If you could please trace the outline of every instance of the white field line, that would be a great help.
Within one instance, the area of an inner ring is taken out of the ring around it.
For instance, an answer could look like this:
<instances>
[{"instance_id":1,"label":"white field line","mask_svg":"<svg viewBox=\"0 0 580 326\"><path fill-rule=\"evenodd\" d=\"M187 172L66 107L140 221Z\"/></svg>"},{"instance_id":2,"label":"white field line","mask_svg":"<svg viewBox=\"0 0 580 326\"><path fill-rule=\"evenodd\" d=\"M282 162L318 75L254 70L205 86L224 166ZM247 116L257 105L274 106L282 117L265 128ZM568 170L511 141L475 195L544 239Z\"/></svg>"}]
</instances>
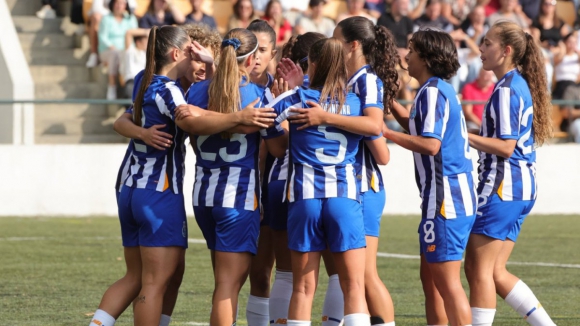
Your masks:
<instances>
[{"instance_id":1,"label":"white field line","mask_svg":"<svg viewBox=\"0 0 580 326\"><path fill-rule=\"evenodd\" d=\"M197 322L191 321L193 322L186 322L185 325L204 326L209 326L209 323Z\"/></svg>"},{"instance_id":2,"label":"white field line","mask_svg":"<svg viewBox=\"0 0 580 326\"><path fill-rule=\"evenodd\" d=\"M508 261L508 265L532 266L547 267L571 268L576 269L580 269L580 264L560 264L556 263L534 262L524 262ZM60 238L52 237L8 237L6 238L0 238L0 241L33 241L54 240ZM378 251L377 256L383 258L411 259L420 259L420 255L415 255L399 254L379 252ZM189 238L187 243L196 244L206 244L206 241L203 239ZM92 237L87 239L98 240L103 240L122 239L119 237ZM205 324L201 323L200 326ZM190 324L193 325L199 325L197 324Z\"/></svg>"}]
</instances>

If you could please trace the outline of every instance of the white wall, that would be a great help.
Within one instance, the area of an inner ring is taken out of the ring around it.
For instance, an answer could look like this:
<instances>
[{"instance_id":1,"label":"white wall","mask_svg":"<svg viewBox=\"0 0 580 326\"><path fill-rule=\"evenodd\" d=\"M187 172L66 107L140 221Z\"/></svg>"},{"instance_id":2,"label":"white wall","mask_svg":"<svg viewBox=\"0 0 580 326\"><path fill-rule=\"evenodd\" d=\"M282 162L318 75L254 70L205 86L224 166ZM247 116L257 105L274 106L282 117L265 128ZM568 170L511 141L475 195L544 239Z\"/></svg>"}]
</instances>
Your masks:
<instances>
[{"instance_id":1,"label":"white wall","mask_svg":"<svg viewBox=\"0 0 580 326\"><path fill-rule=\"evenodd\" d=\"M117 171L127 146L120 145L44 145L22 146L0 145L0 182L0 216L48 216L63 215L67 216L116 215L116 206L114 188ZM538 214L560 213L567 214L580 214L580 145L567 144L544 146L538 150L538 161L539 195L533 213ZM383 170L387 189L387 202L385 214L420 214L419 205L420 201L414 178L412 155L407 151L397 146L391 146L391 163ZM194 155L190 150L186 162L187 170L185 184L185 195L188 214L192 215L191 200L193 177Z\"/></svg>"}]
</instances>

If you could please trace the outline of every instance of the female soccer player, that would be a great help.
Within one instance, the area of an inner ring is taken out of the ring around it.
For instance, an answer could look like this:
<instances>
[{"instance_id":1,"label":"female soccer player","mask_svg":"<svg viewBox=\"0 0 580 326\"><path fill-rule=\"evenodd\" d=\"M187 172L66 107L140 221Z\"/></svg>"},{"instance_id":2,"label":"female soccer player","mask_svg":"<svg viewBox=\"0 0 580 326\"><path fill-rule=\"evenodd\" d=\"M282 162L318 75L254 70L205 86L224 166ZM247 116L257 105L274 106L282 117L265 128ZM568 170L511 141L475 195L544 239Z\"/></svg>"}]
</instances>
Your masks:
<instances>
[{"instance_id":1,"label":"female soccer player","mask_svg":"<svg viewBox=\"0 0 580 326\"><path fill-rule=\"evenodd\" d=\"M249 276L250 282L250 293L246 308L246 317L249 325L270 325L269 310L269 303L271 276L274 260L274 254L272 234L269 223L272 213L268 205L268 187L267 176L271 169L274 158L262 147L260 151L260 167L261 175L260 182L262 198L263 217L260 223L259 241L257 254L253 257ZM250 74L250 80L255 84L264 88L265 94L263 104L266 105L274 100L269 88L273 85L274 77L267 72L267 68L277 52L275 48L276 40L276 34L273 28L264 20L255 20L246 28L255 34L259 44L255 56L255 64Z\"/></svg>"},{"instance_id":2,"label":"female soccer player","mask_svg":"<svg viewBox=\"0 0 580 326\"><path fill-rule=\"evenodd\" d=\"M288 118L295 123L306 122L304 126L328 124L359 134L364 134L374 128L382 128L384 103L387 103L387 114L399 88L396 67L399 61L398 52L391 33L385 28L373 24L369 19L357 16L341 20L334 32L334 37L342 42L346 57L347 69L349 73L348 88L359 96L365 116L371 119L345 119L339 116L335 117L321 110L307 109L292 110L301 114ZM356 160L357 180L361 181L361 200L364 219L367 248L365 275L365 293L372 324L394 324L394 310L392 300L388 291L379 276L376 267L380 222L386 198L382 178L378 164L387 164L390 158L388 148L382 136L362 138ZM330 315L334 321L340 322L342 316ZM387 85L387 89L383 91L383 81Z\"/></svg>"},{"instance_id":3,"label":"female soccer player","mask_svg":"<svg viewBox=\"0 0 580 326\"><path fill-rule=\"evenodd\" d=\"M471 315L468 301L460 280L461 260L475 216L476 202L472 176L473 165L470 156L466 125L461 106L451 85L444 81L456 73L459 67L456 48L450 34L432 30L420 30L414 34L409 43L409 52L406 57L409 74L418 80L421 86L415 98L411 113L400 106L393 106L394 117L410 134L392 131L384 126L384 136L403 147L412 151L414 155L416 178L422 200L422 218L419 228L419 236L421 256L421 277L426 298L427 324L432 325L447 325L447 317L452 326L471 324ZM443 304L446 317L440 312Z\"/></svg>"},{"instance_id":4,"label":"female soccer player","mask_svg":"<svg viewBox=\"0 0 580 326\"><path fill-rule=\"evenodd\" d=\"M195 216L210 249L214 268L215 285L210 323L214 325L232 325L235 321L238 294L248 275L252 258L257 252L257 243L259 231L260 215L258 199L260 198L259 187L258 153L260 142L259 129L229 129L219 134L208 132L202 124L192 124L186 130L192 135L196 135L192 142L197 157L193 201ZM264 101L264 88L249 81L249 75L255 64L255 52L260 48L256 36L248 30L238 28L228 32L222 42L220 60L214 78L192 85L188 95L188 103L204 108L211 112L231 113L254 109L241 110L249 104L253 105Z\"/></svg>"},{"instance_id":5,"label":"female soccer player","mask_svg":"<svg viewBox=\"0 0 580 326\"><path fill-rule=\"evenodd\" d=\"M477 217L470 236L466 254L465 270L470 286L470 299L474 325L491 325L494 319L497 293L532 326L555 325L529 287L506 269L506 264L513 249L524 220L534 205L536 197L536 158L535 147L543 144L550 136L551 131L550 110L551 106L546 84L543 55L532 37L512 22L499 22L492 26L486 35L480 49L484 69L493 71L499 80L485 108L479 135L469 135L469 144L480 152L479 167L478 204Z\"/></svg>"},{"instance_id":6,"label":"female soccer player","mask_svg":"<svg viewBox=\"0 0 580 326\"><path fill-rule=\"evenodd\" d=\"M175 122L175 111L177 107L186 104L182 91L175 81L186 73L194 56L188 35L179 27L165 26L161 28L154 27L149 34L146 69L137 82L139 91L135 97L134 120L140 125L128 131L137 133L156 125L165 134L155 133L156 140L133 139L129 146L127 160L120 171L122 187L118 197L119 215L128 273L107 290L90 325L113 325L116 319L135 298L135 325L168 325L169 319L161 317L161 312L172 311L177 295L177 289L181 281L184 251L187 246L187 228L182 189L185 133L180 127L189 127L192 121L212 129L216 132L235 126L240 122L247 123L250 116L264 118L270 114L262 115L266 110L253 112L210 116L198 108L191 107L187 108L197 113L181 122ZM166 289L173 286L174 297L168 297ZM168 148L163 138L168 136L173 139Z\"/></svg>"},{"instance_id":7,"label":"female soccer player","mask_svg":"<svg viewBox=\"0 0 580 326\"><path fill-rule=\"evenodd\" d=\"M333 254L344 296L345 325L370 325L364 294L364 271L365 251L364 226L353 164L361 136L326 125L301 129L295 125L290 125L290 169L287 193L289 202L288 229L289 247L291 251L293 278L293 292L288 315L287 325L310 325L311 308L317 281L321 252L328 247ZM310 85L308 89L303 87L281 94L272 105L278 114L277 124L291 113L287 111L292 107L307 107L306 101L320 102L325 110L341 115L356 117L362 115L360 102L354 93L345 94L347 75L345 60L341 42L335 39L326 39L315 43L308 53ZM268 147L279 148L280 144L275 137L286 134L279 124L269 130L265 137Z\"/></svg>"}]
</instances>

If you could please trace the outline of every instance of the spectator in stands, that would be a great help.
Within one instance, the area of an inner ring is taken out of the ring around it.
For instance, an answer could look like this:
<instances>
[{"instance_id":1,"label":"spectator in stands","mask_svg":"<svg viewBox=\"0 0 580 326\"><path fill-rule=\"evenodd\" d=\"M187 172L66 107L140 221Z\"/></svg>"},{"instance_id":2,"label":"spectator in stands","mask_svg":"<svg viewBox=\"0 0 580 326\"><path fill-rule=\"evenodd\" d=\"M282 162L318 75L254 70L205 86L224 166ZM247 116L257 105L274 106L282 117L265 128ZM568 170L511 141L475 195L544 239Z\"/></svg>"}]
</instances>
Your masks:
<instances>
[{"instance_id":1,"label":"spectator in stands","mask_svg":"<svg viewBox=\"0 0 580 326\"><path fill-rule=\"evenodd\" d=\"M469 83L476 79L482 64L479 57L480 55L479 46L471 40L471 38L460 29L450 32L450 34L455 43L457 50L458 61L460 66L455 75L449 81L453 86L457 94L459 94L466 83ZM461 47L460 43L464 43L467 47Z\"/></svg>"},{"instance_id":2,"label":"spectator in stands","mask_svg":"<svg viewBox=\"0 0 580 326\"><path fill-rule=\"evenodd\" d=\"M125 50L121 64L119 69L124 82L124 87L123 98L132 98L134 85L134 81L135 77L141 70L145 69L148 34L149 30L138 28L136 29L131 29L126 32L125 39Z\"/></svg>"},{"instance_id":3,"label":"spectator in stands","mask_svg":"<svg viewBox=\"0 0 580 326\"><path fill-rule=\"evenodd\" d=\"M427 4L427 0L409 0L408 5L408 9L409 11L407 16L414 21L416 19L420 17L425 11L426 6Z\"/></svg>"},{"instance_id":4,"label":"spectator in stands","mask_svg":"<svg viewBox=\"0 0 580 326\"><path fill-rule=\"evenodd\" d=\"M521 27L526 31L529 25L527 21L527 17L522 11L521 7L518 2L518 0L500 0L500 6L499 10L488 17L488 22L492 27L497 21L504 20L511 21L515 23Z\"/></svg>"},{"instance_id":5,"label":"spectator in stands","mask_svg":"<svg viewBox=\"0 0 580 326\"><path fill-rule=\"evenodd\" d=\"M202 4L204 0L190 0L192 8L192 12L187 15L185 23L188 24L203 24L207 26L212 29L217 29L217 25L214 17L208 15L204 13L201 9Z\"/></svg>"},{"instance_id":6,"label":"spectator in stands","mask_svg":"<svg viewBox=\"0 0 580 326\"><path fill-rule=\"evenodd\" d=\"M485 8L485 16L488 17L490 16L499 10L500 6L500 0L482 0L477 3Z\"/></svg>"},{"instance_id":7,"label":"spectator in stands","mask_svg":"<svg viewBox=\"0 0 580 326\"><path fill-rule=\"evenodd\" d=\"M277 37L276 42L276 46L279 47L283 46L290 38L292 35L292 31L293 27L289 22L282 14L282 6L280 0L270 0L267 5L265 9L265 15L260 19L267 21L270 26L274 29Z\"/></svg>"},{"instance_id":8,"label":"spectator in stands","mask_svg":"<svg viewBox=\"0 0 580 326\"><path fill-rule=\"evenodd\" d=\"M390 30L394 37L396 44L399 49L407 49L408 42L413 32L413 20L407 16L409 12L409 0L393 0L391 4L391 10L382 14L378 19L377 24L385 27ZM405 57L405 55L401 55L401 59Z\"/></svg>"},{"instance_id":9,"label":"spectator in stands","mask_svg":"<svg viewBox=\"0 0 580 326\"><path fill-rule=\"evenodd\" d=\"M464 20L466 20L469 14L473 10L477 3L477 0L443 0L441 5L442 15L445 18L452 24L456 27L459 27Z\"/></svg>"},{"instance_id":10,"label":"spectator in stands","mask_svg":"<svg viewBox=\"0 0 580 326\"><path fill-rule=\"evenodd\" d=\"M336 25L333 20L323 15L323 10L327 0L310 0L309 5L310 13L305 15L299 19L295 28L296 34L300 35L309 32L315 32L320 33L328 37L332 37L334 29Z\"/></svg>"},{"instance_id":11,"label":"spectator in stands","mask_svg":"<svg viewBox=\"0 0 580 326\"><path fill-rule=\"evenodd\" d=\"M95 67L99 64L98 45L99 42L98 35L100 24L102 18L110 13L110 0L93 0L91 7L91 9L88 14L89 20L88 32L90 44L90 54L86 64L87 68L91 68ZM136 0L127 0L128 6L128 12L132 14L137 6Z\"/></svg>"},{"instance_id":12,"label":"spectator in stands","mask_svg":"<svg viewBox=\"0 0 580 326\"><path fill-rule=\"evenodd\" d=\"M522 12L526 15L529 25L532 21L537 18L539 14L541 9L540 10L541 5L544 0L519 0L519 3L522 9ZM556 2L555 0L553 1Z\"/></svg>"},{"instance_id":13,"label":"spectator in stands","mask_svg":"<svg viewBox=\"0 0 580 326\"><path fill-rule=\"evenodd\" d=\"M468 101L479 101L486 102L491 97L494 87L494 81L495 77L493 71L488 71L481 68L476 80L465 85L461 93L463 102ZM468 129L479 130L481 125L483 110L484 112L484 104L464 104L462 106Z\"/></svg>"},{"instance_id":14,"label":"spectator in stands","mask_svg":"<svg viewBox=\"0 0 580 326\"><path fill-rule=\"evenodd\" d=\"M57 0L42 0L42 7L40 10L36 12L36 16L39 18L44 19L52 19L56 18L56 12Z\"/></svg>"},{"instance_id":15,"label":"spectator in stands","mask_svg":"<svg viewBox=\"0 0 580 326\"><path fill-rule=\"evenodd\" d=\"M336 19L336 23L338 23L344 19L355 16L361 16L369 19L374 23L376 23L377 19L366 12L364 8L365 4L365 0L346 0L347 12L339 14Z\"/></svg>"},{"instance_id":16,"label":"spectator in stands","mask_svg":"<svg viewBox=\"0 0 580 326\"><path fill-rule=\"evenodd\" d=\"M466 20L463 21L460 27L464 33L468 35L475 44L480 44L483 38L489 29L489 25L487 24L485 14L485 10L483 6L476 6L469 15ZM464 43L462 46L465 47Z\"/></svg>"},{"instance_id":17,"label":"spectator in stands","mask_svg":"<svg viewBox=\"0 0 580 326\"><path fill-rule=\"evenodd\" d=\"M539 14L533 21L531 27L532 33L539 33L539 37L543 47L547 49L558 45L564 36L569 34L571 32L571 28L567 25L564 22L561 18L557 16L555 10L556 4L556 0L542 0L540 9L539 10Z\"/></svg>"},{"instance_id":18,"label":"spectator in stands","mask_svg":"<svg viewBox=\"0 0 580 326\"><path fill-rule=\"evenodd\" d=\"M560 46L562 49L554 57L554 78L556 82L552 96L554 100L580 100L580 87L578 83L580 75L580 58L579 53L576 49L577 43L577 32L573 31L564 37ZM573 126L569 124L570 120L576 120L580 115L576 113L579 110L573 110L574 105L561 105L561 113L564 118L560 127L563 132L568 130L572 133L576 132L575 137L577 137L580 125L576 121Z\"/></svg>"},{"instance_id":19,"label":"spectator in stands","mask_svg":"<svg viewBox=\"0 0 580 326\"><path fill-rule=\"evenodd\" d=\"M366 0L364 8L366 9L368 13L376 19L378 19L382 14L386 12L386 5L385 0Z\"/></svg>"},{"instance_id":20,"label":"spectator in stands","mask_svg":"<svg viewBox=\"0 0 580 326\"><path fill-rule=\"evenodd\" d=\"M139 27L142 28L149 29L155 26L182 24L185 22L185 17L184 15L175 4L173 0L151 0L147 11L144 16L139 19Z\"/></svg>"},{"instance_id":21,"label":"spectator in stands","mask_svg":"<svg viewBox=\"0 0 580 326\"><path fill-rule=\"evenodd\" d=\"M135 16L128 12L128 6L126 0L111 0L109 4L110 13L102 18L98 32L99 54L100 60L108 65L108 78L107 99L116 99L117 95L117 77L119 73L119 66L121 57L125 49L125 37L127 31L138 27L137 20Z\"/></svg>"},{"instance_id":22,"label":"spectator in stands","mask_svg":"<svg viewBox=\"0 0 580 326\"><path fill-rule=\"evenodd\" d=\"M414 21L416 31L422 28L434 28L443 31L450 33L453 29L453 25L445 18L441 14L441 4L440 0L428 0L425 10L425 13Z\"/></svg>"},{"instance_id":23,"label":"spectator in stands","mask_svg":"<svg viewBox=\"0 0 580 326\"><path fill-rule=\"evenodd\" d=\"M249 0L237 0L233 7L233 15L230 17L227 28L228 31L237 28L246 28L254 19L258 19L254 12L253 3Z\"/></svg>"}]
</instances>

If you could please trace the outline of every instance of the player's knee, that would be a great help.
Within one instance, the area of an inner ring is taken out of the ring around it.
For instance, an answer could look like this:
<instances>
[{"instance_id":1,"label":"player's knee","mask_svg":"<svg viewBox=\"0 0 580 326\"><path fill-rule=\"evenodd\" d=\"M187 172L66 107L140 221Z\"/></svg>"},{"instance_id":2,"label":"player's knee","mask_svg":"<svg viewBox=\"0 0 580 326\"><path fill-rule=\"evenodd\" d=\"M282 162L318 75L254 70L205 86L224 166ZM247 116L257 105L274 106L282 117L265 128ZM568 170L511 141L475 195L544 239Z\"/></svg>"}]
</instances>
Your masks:
<instances>
[{"instance_id":1,"label":"player's knee","mask_svg":"<svg viewBox=\"0 0 580 326\"><path fill-rule=\"evenodd\" d=\"M351 293L356 293L364 291L364 279L348 278L347 279L339 280L340 282L341 288L343 292L346 296L347 295Z\"/></svg>"}]
</instances>

